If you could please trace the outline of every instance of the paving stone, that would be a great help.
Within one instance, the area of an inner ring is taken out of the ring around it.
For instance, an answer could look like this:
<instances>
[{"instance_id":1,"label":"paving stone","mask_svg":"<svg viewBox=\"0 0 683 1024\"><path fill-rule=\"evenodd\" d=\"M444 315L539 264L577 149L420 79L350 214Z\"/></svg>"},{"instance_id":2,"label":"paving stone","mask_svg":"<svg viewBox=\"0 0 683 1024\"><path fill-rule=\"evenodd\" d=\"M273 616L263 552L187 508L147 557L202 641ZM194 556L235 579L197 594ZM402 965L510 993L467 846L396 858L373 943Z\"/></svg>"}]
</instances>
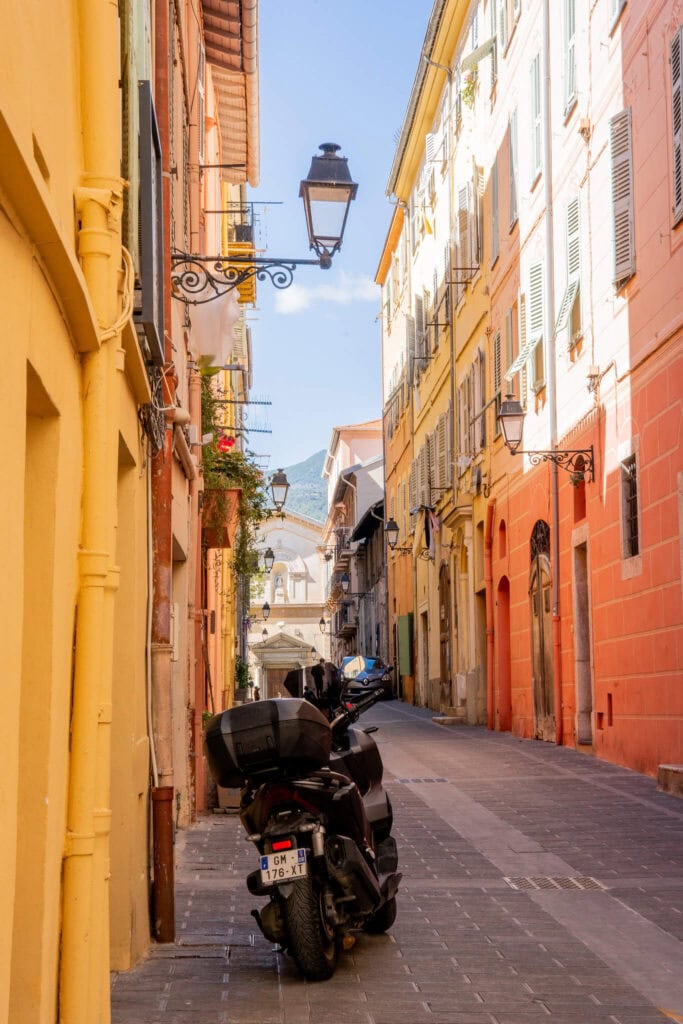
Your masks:
<instances>
[{"instance_id":1,"label":"paving stone","mask_svg":"<svg viewBox=\"0 0 683 1024\"><path fill-rule=\"evenodd\" d=\"M342 956L336 976L326 983L304 983L291 959L262 937L248 912L261 902L249 896L243 879L254 863L254 848L243 840L238 819L231 815L211 815L178 836L176 863L177 943L155 948L140 966L112 977L112 1024L423 1024L663 1024L667 1019L657 1005L683 1017L678 978L666 966L682 952L683 930L683 803L656 791L656 782L563 748L475 728L441 730L424 711L393 702L369 712L368 721L377 724L393 806L403 881L396 924L388 936L359 935L355 948ZM602 956L601 939L610 949L631 943L654 926L661 938L660 960L649 965L647 948L640 952L645 978L625 971L618 957ZM559 887L552 878L593 877L606 887L599 893ZM532 876L537 889L512 889L506 865L552 867L552 871L520 870L513 877ZM600 907L629 910L620 933L614 936Z\"/></svg>"}]
</instances>

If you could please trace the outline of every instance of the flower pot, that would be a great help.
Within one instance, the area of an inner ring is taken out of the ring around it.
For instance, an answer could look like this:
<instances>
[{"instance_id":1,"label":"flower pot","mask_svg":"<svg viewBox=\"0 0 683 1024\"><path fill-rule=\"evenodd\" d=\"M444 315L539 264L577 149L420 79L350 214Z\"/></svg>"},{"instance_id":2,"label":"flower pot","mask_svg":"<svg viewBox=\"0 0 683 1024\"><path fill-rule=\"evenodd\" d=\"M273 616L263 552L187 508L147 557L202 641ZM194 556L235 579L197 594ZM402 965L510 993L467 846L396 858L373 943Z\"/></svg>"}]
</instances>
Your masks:
<instances>
[{"instance_id":1,"label":"flower pot","mask_svg":"<svg viewBox=\"0 0 683 1024\"><path fill-rule=\"evenodd\" d=\"M210 488L204 490L202 513L202 542L206 548L227 548L233 546L238 526L238 513L241 494L241 488Z\"/></svg>"}]
</instances>

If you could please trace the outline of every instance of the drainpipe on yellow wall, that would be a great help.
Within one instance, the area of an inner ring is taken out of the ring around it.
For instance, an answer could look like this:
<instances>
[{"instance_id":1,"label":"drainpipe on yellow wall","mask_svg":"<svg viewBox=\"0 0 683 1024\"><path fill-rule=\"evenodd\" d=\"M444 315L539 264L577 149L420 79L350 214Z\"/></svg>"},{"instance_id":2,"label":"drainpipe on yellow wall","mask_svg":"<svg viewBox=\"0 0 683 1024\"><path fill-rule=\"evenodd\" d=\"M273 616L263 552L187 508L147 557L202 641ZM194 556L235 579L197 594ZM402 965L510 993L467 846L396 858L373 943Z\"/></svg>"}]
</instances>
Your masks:
<instances>
[{"instance_id":1,"label":"drainpipe on yellow wall","mask_svg":"<svg viewBox=\"0 0 683 1024\"><path fill-rule=\"evenodd\" d=\"M154 455L152 463L153 570L152 634L152 696L154 737L157 759L158 785L152 790L152 838L154 875L153 898L153 933L158 942L171 942L175 937L173 821L174 773L172 739L173 715L171 694L172 678L171 612L172 592L172 528L173 412L166 414L163 448ZM164 238L170 238L171 209L170 196L169 54L171 50L171 36L169 6L166 0L157 0L154 4L154 96L162 153L163 217ZM170 297L170 245L165 243L163 251L164 292L167 297L164 309L165 363L163 382L163 404L166 409L175 405L175 376L172 362Z\"/></svg>"},{"instance_id":2,"label":"drainpipe on yellow wall","mask_svg":"<svg viewBox=\"0 0 683 1024\"><path fill-rule=\"evenodd\" d=\"M119 30L116 6L105 0L81 0L78 6L80 36L82 133L85 174L75 199L79 217L78 248L83 273L98 324L100 348L82 357L83 407L83 497L68 789L67 827L64 856L59 1019L66 1024L90 1024L109 1021L109 949L108 876L110 817L110 752L114 594L118 572L114 566L118 451L117 436L117 377L123 365L120 353L119 278L122 256L120 225L123 189L120 170L118 63Z\"/></svg>"}]
</instances>

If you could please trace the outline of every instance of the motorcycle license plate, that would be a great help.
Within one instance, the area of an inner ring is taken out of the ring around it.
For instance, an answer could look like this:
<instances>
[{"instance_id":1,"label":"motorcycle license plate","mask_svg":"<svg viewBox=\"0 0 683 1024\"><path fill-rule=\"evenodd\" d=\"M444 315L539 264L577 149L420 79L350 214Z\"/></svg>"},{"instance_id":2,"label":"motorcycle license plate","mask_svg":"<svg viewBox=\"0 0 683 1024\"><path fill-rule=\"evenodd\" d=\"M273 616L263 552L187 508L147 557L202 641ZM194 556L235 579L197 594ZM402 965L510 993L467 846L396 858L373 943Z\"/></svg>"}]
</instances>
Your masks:
<instances>
[{"instance_id":1,"label":"motorcycle license plate","mask_svg":"<svg viewBox=\"0 0 683 1024\"><path fill-rule=\"evenodd\" d=\"M305 876L307 872L306 849L295 849L260 856L261 881L266 884L285 882Z\"/></svg>"}]
</instances>

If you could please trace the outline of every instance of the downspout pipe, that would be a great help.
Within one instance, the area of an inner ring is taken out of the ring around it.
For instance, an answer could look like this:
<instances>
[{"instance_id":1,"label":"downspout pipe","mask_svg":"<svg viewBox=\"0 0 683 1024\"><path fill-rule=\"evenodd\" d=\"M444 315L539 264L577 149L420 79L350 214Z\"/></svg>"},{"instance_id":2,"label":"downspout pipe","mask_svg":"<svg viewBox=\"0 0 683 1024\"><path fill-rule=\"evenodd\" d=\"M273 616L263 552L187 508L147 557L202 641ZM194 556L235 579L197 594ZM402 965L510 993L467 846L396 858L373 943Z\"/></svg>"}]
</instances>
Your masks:
<instances>
[{"instance_id":1,"label":"downspout pipe","mask_svg":"<svg viewBox=\"0 0 683 1024\"><path fill-rule=\"evenodd\" d=\"M485 547L484 552L485 566L486 620L487 654L487 728L493 731L495 719L494 698L494 639L494 603L492 562L493 526L496 502L492 500L487 507L485 530Z\"/></svg>"},{"instance_id":2,"label":"downspout pipe","mask_svg":"<svg viewBox=\"0 0 683 1024\"><path fill-rule=\"evenodd\" d=\"M174 773L172 740L171 654L172 550L171 517L172 511L173 425L172 412L167 414L163 446L152 459L153 573L152 629L151 641L152 661L153 728L157 762L158 784L152 789L152 846L154 873L152 908L152 929L157 942L172 942L175 937L173 822ZM163 214L164 238L170 238L171 209L170 192L170 76L171 33L168 0L154 0L154 95L162 152ZM163 406L171 409L175 401L175 386L172 362L171 329L170 244L163 246L163 269L166 301L164 310L165 362Z\"/></svg>"},{"instance_id":3,"label":"downspout pipe","mask_svg":"<svg viewBox=\"0 0 683 1024\"><path fill-rule=\"evenodd\" d=\"M544 125L544 193L546 230L545 235L545 312L544 335L546 342L546 373L549 421L549 435L550 447L553 451L557 444L557 407L555 339L554 268L554 227L552 171L551 81L550 74L550 23L549 0L544 0L543 7L544 99L545 114ZM562 672L561 651L560 578L559 491L559 468L553 460L550 467L551 479L551 534L553 667L555 724L555 742L560 746L563 741Z\"/></svg>"},{"instance_id":4,"label":"downspout pipe","mask_svg":"<svg viewBox=\"0 0 683 1024\"><path fill-rule=\"evenodd\" d=\"M109 917L110 755L114 598L118 574L114 565L118 461L117 424L118 377L122 367L120 335L123 324L119 288L122 254L120 227L124 186L120 178L117 8L109 2L81 0L77 5L81 66L81 113L84 173L74 199L79 218L78 254L97 323L100 346L82 358L83 486L69 768L63 878L61 953L59 968L59 1019L67 1024L88 1024L109 1019Z\"/></svg>"}]
</instances>

